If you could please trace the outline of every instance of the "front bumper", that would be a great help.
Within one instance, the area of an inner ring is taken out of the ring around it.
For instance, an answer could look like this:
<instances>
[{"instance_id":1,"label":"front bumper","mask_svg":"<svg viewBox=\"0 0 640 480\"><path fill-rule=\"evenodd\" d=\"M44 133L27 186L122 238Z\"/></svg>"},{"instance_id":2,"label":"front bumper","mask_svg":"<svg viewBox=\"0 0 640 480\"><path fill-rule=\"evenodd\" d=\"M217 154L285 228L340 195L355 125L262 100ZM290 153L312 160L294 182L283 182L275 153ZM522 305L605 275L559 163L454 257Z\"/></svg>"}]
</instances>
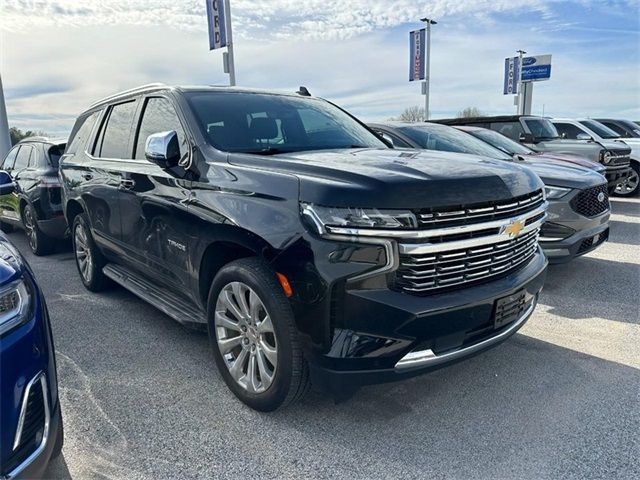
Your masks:
<instances>
[{"instance_id":1,"label":"front bumper","mask_svg":"<svg viewBox=\"0 0 640 480\"><path fill-rule=\"evenodd\" d=\"M632 172L630 164L620 166L607 166L604 175L606 177L609 190L614 189L619 184L626 180Z\"/></svg>"},{"instance_id":2,"label":"front bumper","mask_svg":"<svg viewBox=\"0 0 640 480\"><path fill-rule=\"evenodd\" d=\"M61 239L66 237L68 234L68 230L66 220L64 216L61 213L60 215L46 220L38 220L38 225L39 229L49 237Z\"/></svg>"},{"instance_id":3,"label":"front bumper","mask_svg":"<svg viewBox=\"0 0 640 480\"><path fill-rule=\"evenodd\" d=\"M545 279L547 261L540 249L524 268L497 280L455 291L424 296L415 296L386 289L348 290L340 306L344 311L339 327L334 328L331 346L328 352L322 354L307 352L313 383L323 389L335 392L340 392L368 384L396 381L430 371L475 355L504 341L521 327L532 313ZM512 322L499 328L493 328L497 301L515 294L526 296L527 304L520 316Z\"/></svg>"}]
</instances>

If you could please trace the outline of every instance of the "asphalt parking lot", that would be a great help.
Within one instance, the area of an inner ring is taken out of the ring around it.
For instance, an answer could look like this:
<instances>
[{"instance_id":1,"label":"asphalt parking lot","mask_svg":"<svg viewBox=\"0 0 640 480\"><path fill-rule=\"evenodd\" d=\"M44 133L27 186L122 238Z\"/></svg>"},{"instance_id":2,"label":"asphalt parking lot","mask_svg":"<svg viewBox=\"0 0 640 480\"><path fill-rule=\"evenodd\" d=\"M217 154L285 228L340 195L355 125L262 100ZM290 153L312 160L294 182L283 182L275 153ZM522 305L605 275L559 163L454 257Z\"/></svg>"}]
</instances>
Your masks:
<instances>
[{"instance_id":1,"label":"asphalt parking lot","mask_svg":"<svg viewBox=\"0 0 640 480\"><path fill-rule=\"evenodd\" d=\"M28 259L47 297L54 330L66 438L63 455L49 467L48 475L52 478L342 478L640 478L640 248L640 200L614 200L610 241L598 250L568 265L551 267L539 308L523 330L501 346L473 359L406 382L365 388L348 402L339 404L313 391L302 403L270 415L254 412L235 399L215 370L206 335L188 330L118 286L103 294L91 294L82 287L69 248L43 259L31 255L22 232L9 235Z\"/></svg>"}]
</instances>

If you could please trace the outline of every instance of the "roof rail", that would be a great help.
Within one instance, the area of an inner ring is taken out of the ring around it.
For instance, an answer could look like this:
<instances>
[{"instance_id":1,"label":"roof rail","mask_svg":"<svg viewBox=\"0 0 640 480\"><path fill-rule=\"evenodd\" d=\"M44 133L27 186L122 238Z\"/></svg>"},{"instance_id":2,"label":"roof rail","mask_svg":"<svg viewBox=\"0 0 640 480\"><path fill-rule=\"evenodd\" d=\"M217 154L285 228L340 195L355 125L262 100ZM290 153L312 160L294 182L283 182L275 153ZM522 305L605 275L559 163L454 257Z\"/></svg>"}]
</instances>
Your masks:
<instances>
[{"instance_id":1,"label":"roof rail","mask_svg":"<svg viewBox=\"0 0 640 480\"><path fill-rule=\"evenodd\" d=\"M91 104L88 108L93 108L93 107L108 101L124 95L131 94L144 91L148 89L166 87L166 84L160 83L151 83L116 93L106 97Z\"/></svg>"},{"instance_id":2,"label":"roof rail","mask_svg":"<svg viewBox=\"0 0 640 480\"><path fill-rule=\"evenodd\" d=\"M31 136L21 139L19 143L29 141L36 141L47 142L49 141L49 137L43 136Z\"/></svg>"}]
</instances>

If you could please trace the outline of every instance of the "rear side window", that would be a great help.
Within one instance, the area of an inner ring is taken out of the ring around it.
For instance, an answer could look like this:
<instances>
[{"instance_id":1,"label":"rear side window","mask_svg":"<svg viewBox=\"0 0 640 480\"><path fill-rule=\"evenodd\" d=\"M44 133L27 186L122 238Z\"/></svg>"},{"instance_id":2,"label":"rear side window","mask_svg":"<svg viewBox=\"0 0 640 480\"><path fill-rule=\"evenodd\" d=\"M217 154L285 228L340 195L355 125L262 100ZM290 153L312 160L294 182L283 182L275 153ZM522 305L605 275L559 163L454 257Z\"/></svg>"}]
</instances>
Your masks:
<instances>
[{"instance_id":1,"label":"rear side window","mask_svg":"<svg viewBox=\"0 0 640 480\"><path fill-rule=\"evenodd\" d=\"M135 115L136 105L135 101L118 104L112 107L96 148L99 157L103 158L122 159L131 159L131 153L129 147L129 142L134 115Z\"/></svg>"},{"instance_id":2,"label":"rear side window","mask_svg":"<svg viewBox=\"0 0 640 480\"><path fill-rule=\"evenodd\" d=\"M73 133L67 148L66 153L74 154L85 149L88 140L100 112L95 112L83 119L79 119L78 123L74 129L76 133Z\"/></svg>"},{"instance_id":3,"label":"rear side window","mask_svg":"<svg viewBox=\"0 0 640 480\"><path fill-rule=\"evenodd\" d=\"M601 123L617 133L622 137L630 137L631 135L625 130L616 124L608 122L603 121L599 122Z\"/></svg>"},{"instance_id":4,"label":"rear side window","mask_svg":"<svg viewBox=\"0 0 640 480\"><path fill-rule=\"evenodd\" d=\"M16 146L11 150L10 151L5 158L0 169L9 171L13 169L13 166L15 162L18 151L20 147Z\"/></svg>"},{"instance_id":5,"label":"rear side window","mask_svg":"<svg viewBox=\"0 0 640 480\"><path fill-rule=\"evenodd\" d=\"M64 144L60 145L55 145L49 148L48 153L49 164L53 167L59 167L59 158L63 155L65 146Z\"/></svg>"},{"instance_id":6,"label":"rear side window","mask_svg":"<svg viewBox=\"0 0 640 480\"><path fill-rule=\"evenodd\" d=\"M519 141L520 135L525 132L522 126L519 121L513 121L511 122L492 122L490 125L490 129L495 131L515 141Z\"/></svg>"},{"instance_id":7,"label":"rear side window","mask_svg":"<svg viewBox=\"0 0 640 480\"><path fill-rule=\"evenodd\" d=\"M20 149L17 156L13 169L17 171L25 169L29 166L30 161L33 154L33 147L25 145L23 145Z\"/></svg>"},{"instance_id":8,"label":"rear side window","mask_svg":"<svg viewBox=\"0 0 640 480\"><path fill-rule=\"evenodd\" d=\"M180 146L181 156L187 152L186 141L186 137L174 107L168 99L159 97L154 97L147 99L144 109L143 115L141 120L136 143L135 156L136 159L145 159L145 147L147 138L152 134L169 131L176 131Z\"/></svg>"}]
</instances>

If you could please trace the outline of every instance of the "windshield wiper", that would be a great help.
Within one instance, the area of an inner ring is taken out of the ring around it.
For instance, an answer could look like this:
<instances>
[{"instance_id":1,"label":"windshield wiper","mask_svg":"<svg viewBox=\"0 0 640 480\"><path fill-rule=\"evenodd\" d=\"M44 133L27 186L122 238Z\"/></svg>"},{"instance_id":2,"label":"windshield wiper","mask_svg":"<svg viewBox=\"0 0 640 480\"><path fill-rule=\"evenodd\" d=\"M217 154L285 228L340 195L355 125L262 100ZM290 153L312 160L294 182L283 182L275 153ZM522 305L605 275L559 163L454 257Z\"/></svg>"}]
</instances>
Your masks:
<instances>
[{"instance_id":1,"label":"windshield wiper","mask_svg":"<svg viewBox=\"0 0 640 480\"><path fill-rule=\"evenodd\" d=\"M263 148L265 149L241 152L243 153L261 155L266 155L264 156L286 153L285 151L279 148L273 147Z\"/></svg>"}]
</instances>

